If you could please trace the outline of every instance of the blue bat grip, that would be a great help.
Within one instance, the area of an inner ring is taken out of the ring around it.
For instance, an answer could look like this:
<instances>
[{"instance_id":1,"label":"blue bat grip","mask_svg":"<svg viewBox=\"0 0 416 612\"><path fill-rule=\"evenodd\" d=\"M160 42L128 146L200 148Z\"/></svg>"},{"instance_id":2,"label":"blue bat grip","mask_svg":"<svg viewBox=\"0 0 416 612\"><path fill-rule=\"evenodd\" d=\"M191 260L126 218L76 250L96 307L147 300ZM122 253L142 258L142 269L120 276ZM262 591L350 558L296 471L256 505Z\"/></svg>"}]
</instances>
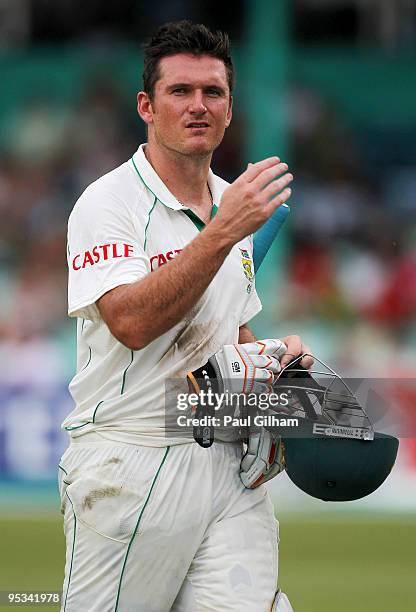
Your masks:
<instances>
[{"instance_id":1,"label":"blue bat grip","mask_svg":"<svg viewBox=\"0 0 416 612\"><path fill-rule=\"evenodd\" d=\"M253 257L254 263L254 270L257 271L262 263L264 258L275 239L290 211L290 207L286 204L282 204L269 219L254 235Z\"/></svg>"}]
</instances>

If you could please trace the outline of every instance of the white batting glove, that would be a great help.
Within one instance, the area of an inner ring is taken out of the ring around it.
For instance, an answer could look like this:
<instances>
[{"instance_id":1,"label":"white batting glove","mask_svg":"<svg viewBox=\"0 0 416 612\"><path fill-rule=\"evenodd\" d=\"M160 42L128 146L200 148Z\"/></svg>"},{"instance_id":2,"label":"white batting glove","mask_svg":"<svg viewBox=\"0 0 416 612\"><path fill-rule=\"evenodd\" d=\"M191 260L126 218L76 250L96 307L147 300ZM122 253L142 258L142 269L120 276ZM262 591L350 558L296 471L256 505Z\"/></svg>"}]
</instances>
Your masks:
<instances>
[{"instance_id":1,"label":"white batting glove","mask_svg":"<svg viewBox=\"0 0 416 612\"><path fill-rule=\"evenodd\" d=\"M263 427L256 430L251 430L249 436L247 444L247 450L241 461L240 468L240 478L246 488L253 489L276 476L285 469L282 439Z\"/></svg>"},{"instance_id":2,"label":"white batting glove","mask_svg":"<svg viewBox=\"0 0 416 612\"><path fill-rule=\"evenodd\" d=\"M215 392L242 393L265 393L270 392L276 376L281 370L279 360L287 350L285 345L280 339L267 339L251 343L228 345L224 345L222 349L212 356L205 365L187 375L188 382L193 391L199 393L201 389L206 390L211 389Z\"/></svg>"}]
</instances>

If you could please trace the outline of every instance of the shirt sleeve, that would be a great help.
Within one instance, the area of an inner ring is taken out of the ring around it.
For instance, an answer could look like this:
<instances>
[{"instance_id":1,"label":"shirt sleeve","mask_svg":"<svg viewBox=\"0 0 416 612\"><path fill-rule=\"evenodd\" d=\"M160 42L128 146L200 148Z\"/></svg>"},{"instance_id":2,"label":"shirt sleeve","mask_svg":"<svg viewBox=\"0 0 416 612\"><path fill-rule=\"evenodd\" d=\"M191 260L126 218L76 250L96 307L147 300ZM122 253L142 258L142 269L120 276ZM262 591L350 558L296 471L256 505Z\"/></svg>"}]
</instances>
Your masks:
<instances>
[{"instance_id":1,"label":"shirt sleeve","mask_svg":"<svg viewBox=\"0 0 416 612\"><path fill-rule=\"evenodd\" d=\"M240 318L239 326L245 325L247 323L256 315L262 310L262 304L258 296L256 291L253 286L253 290L244 310Z\"/></svg>"},{"instance_id":2,"label":"shirt sleeve","mask_svg":"<svg viewBox=\"0 0 416 612\"><path fill-rule=\"evenodd\" d=\"M139 218L129 206L115 194L98 187L94 183L84 193L77 202L69 218L67 254L69 275L68 282L68 314L72 317L80 317L97 321L101 316L95 302L106 292L120 285L133 283L150 273L150 261L144 250L145 228L141 226Z\"/></svg>"}]
</instances>

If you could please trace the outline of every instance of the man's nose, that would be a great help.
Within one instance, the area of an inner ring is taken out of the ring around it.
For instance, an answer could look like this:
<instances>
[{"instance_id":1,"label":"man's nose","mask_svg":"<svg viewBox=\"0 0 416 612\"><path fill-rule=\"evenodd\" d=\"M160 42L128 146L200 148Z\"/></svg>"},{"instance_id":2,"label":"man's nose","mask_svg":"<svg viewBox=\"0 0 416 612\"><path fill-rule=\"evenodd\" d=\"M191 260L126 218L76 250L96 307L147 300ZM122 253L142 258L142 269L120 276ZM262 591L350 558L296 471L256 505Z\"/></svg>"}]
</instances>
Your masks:
<instances>
[{"instance_id":1,"label":"man's nose","mask_svg":"<svg viewBox=\"0 0 416 612\"><path fill-rule=\"evenodd\" d=\"M204 100L202 92L198 91L196 91L193 96L190 102L189 111L194 114L204 114L207 110L207 109L204 103Z\"/></svg>"}]
</instances>

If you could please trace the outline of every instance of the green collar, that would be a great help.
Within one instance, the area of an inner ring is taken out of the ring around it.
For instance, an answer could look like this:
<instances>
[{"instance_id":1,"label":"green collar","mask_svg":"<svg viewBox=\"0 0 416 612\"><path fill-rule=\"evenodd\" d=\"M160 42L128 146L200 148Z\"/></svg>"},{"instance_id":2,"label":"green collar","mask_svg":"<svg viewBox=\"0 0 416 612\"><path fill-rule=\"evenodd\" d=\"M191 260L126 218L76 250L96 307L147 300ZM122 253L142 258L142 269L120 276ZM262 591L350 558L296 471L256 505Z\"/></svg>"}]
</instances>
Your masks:
<instances>
[{"instance_id":1,"label":"green collar","mask_svg":"<svg viewBox=\"0 0 416 612\"><path fill-rule=\"evenodd\" d=\"M199 231L200 231L204 230L205 224L191 209L186 209L181 211L188 216L195 225ZM211 217L209 218L213 219L216 214L218 210L218 207L214 204L213 204L211 212Z\"/></svg>"}]
</instances>

